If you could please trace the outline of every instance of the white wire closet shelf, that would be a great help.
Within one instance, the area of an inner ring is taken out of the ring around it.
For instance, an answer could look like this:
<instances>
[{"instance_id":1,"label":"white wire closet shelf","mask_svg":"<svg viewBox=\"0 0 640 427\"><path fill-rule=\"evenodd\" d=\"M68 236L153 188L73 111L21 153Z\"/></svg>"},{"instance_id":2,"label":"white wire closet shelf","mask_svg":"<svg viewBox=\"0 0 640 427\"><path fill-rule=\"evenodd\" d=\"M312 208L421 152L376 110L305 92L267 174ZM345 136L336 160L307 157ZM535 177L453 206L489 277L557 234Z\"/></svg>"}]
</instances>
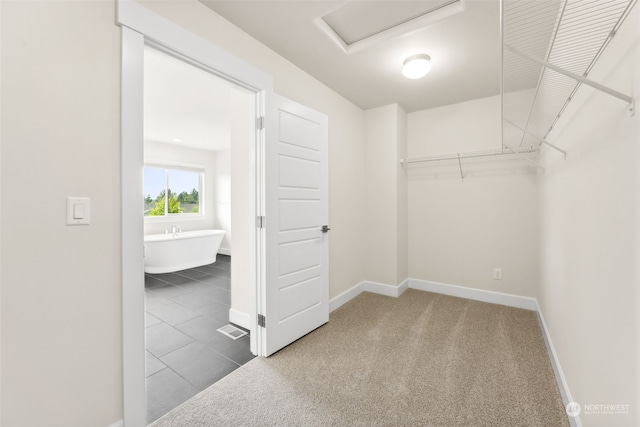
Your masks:
<instances>
[{"instance_id":1,"label":"white wire closet shelf","mask_svg":"<svg viewBox=\"0 0 640 427\"><path fill-rule=\"evenodd\" d=\"M500 149L481 150L447 154L409 158L399 160L403 164L438 162L456 160L462 160L474 158L514 155L538 152L540 147L536 146L531 146L529 147L523 147Z\"/></svg>"},{"instance_id":2,"label":"white wire closet shelf","mask_svg":"<svg viewBox=\"0 0 640 427\"><path fill-rule=\"evenodd\" d=\"M537 164L537 154L544 144L567 158L565 151L546 140L578 90L584 84L615 97L628 104L632 116L635 112L633 97L589 79L589 74L598 60L609 45L639 0L501 0L502 67L501 73L502 135L501 148L495 149L402 159L401 164L421 163L425 165L456 161L462 174L462 160L475 158L514 155L536 165L539 170L545 170ZM536 154L525 158L523 154Z\"/></svg>"},{"instance_id":3,"label":"white wire closet shelf","mask_svg":"<svg viewBox=\"0 0 640 427\"><path fill-rule=\"evenodd\" d=\"M526 147L517 147L513 148L505 147L501 149L495 149L471 151L457 153L419 157L405 159L401 159L400 163L404 166L417 163L425 164L438 162L439 163L444 163L448 162L456 165L459 169L460 178L464 181L465 175L463 169L462 160L489 158L513 156L526 161L543 170L534 160L526 156L528 154L537 154L540 148L537 146L530 146Z\"/></svg>"},{"instance_id":4,"label":"white wire closet shelf","mask_svg":"<svg viewBox=\"0 0 640 427\"><path fill-rule=\"evenodd\" d=\"M629 105L629 110L634 113L633 97L589 79L589 74L636 4L638 0L502 0L502 107L503 145L516 146L529 146L545 144L560 152L566 157L566 153L546 140L578 90L583 85L587 85L617 98Z\"/></svg>"}]
</instances>

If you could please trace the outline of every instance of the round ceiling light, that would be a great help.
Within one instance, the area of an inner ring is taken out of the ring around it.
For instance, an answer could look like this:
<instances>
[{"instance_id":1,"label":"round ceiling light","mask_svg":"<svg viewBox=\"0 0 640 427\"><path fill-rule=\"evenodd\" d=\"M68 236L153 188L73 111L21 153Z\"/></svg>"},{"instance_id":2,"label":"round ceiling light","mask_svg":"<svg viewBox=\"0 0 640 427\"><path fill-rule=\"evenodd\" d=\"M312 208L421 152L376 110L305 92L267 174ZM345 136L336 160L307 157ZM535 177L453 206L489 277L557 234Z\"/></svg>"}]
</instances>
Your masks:
<instances>
[{"instance_id":1,"label":"round ceiling light","mask_svg":"<svg viewBox=\"0 0 640 427\"><path fill-rule=\"evenodd\" d=\"M422 77L430 71L431 67L431 63L430 56L425 54L417 54L409 57L405 59L403 63L402 72L404 76L410 79L417 79Z\"/></svg>"}]
</instances>

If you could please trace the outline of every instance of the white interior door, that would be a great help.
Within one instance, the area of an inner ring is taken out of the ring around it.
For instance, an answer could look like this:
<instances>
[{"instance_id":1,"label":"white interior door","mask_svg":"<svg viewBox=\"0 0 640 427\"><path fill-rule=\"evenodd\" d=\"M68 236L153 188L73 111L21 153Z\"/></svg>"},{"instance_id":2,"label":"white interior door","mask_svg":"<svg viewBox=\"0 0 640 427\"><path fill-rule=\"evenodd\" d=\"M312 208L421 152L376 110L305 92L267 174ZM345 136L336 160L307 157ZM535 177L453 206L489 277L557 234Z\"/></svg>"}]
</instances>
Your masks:
<instances>
[{"instance_id":1,"label":"white interior door","mask_svg":"<svg viewBox=\"0 0 640 427\"><path fill-rule=\"evenodd\" d=\"M275 94L268 103L267 110L265 161L265 246L266 252L265 275L266 282L262 315L265 317L264 344L265 355L270 355L327 322L329 318L328 289L328 233L322 229L328 224L328 119L325 115Z\"/></svg>"}]
</instances>

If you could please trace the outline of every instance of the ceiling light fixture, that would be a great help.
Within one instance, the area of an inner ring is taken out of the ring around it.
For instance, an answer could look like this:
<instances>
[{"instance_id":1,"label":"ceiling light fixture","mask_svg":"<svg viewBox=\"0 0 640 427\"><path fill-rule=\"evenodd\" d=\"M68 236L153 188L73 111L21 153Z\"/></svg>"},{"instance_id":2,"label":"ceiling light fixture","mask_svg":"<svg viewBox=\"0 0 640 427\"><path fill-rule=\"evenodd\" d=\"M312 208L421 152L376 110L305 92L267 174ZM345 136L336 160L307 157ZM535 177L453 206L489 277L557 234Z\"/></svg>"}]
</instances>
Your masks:
<instances>
[{"instance_id":1,"label":"ceiling light fixture","mask_svg":"<svg viewBox=\"0 0 640 427\"><path fill-rule=\"evenodd\" d=\"M429 55L425 54L416 54L409 57L405 59L403 63L402 72L404 76L410 79L417 79L422 77L430 71L431 67L431 60Z\"/></svg>"}]
</instances>

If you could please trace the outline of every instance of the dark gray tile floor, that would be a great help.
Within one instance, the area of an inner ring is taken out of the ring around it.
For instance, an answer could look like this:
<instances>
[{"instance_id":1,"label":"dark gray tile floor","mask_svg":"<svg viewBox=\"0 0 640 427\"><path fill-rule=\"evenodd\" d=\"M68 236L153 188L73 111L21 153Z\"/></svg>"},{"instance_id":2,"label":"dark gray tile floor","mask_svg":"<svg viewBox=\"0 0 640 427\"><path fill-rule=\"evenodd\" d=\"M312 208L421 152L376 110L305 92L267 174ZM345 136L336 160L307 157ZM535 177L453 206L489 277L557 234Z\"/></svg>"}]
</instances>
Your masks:
<instances>
[{"instance_id":1,"label":"dark gray tile floor","mask_svg":"<svg viewBox=\"0 0 640 427\"><path fill-rule=\"evenodd\" d=\"M147 421L152 422L236 369L254 357L249 350L249 335L234 341L216 330L227 324L230 305L230 257L218 254L216 263L174 273L145 275L146 331Z\"/></svg>"}]
</instances>

